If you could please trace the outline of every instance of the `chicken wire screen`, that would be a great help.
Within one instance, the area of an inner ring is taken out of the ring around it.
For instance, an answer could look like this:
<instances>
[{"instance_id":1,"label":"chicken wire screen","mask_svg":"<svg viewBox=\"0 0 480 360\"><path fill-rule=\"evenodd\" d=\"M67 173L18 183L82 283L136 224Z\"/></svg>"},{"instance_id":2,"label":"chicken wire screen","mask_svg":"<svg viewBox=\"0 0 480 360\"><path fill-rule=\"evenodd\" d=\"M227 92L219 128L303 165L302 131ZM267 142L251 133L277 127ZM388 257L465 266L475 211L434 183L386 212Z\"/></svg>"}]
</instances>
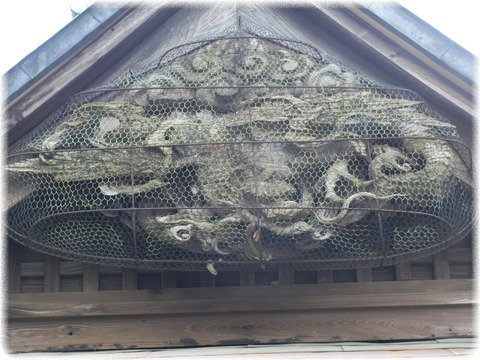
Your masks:
<instances>
[{"instance_id":1,"label":"chicken wire screen","mask_svg":"<svg viewBox=\"0 0 480 360\"><path fill-rule=\"evenodd\" d=\"M148 66L131 70L111 83L76 95L8 152L9 192L26 188L8 213L9 235L28 246L61 257L110 265L185 270L217 270L250 267L317 269L388 265L430 254L462 238L471 228L473 202L470 152L458 135L455 127L428 107L423 100L410 90L381 86L304 43L275 39L235 37L193 43L175 48Z\"/></svg>"}]
</instances>

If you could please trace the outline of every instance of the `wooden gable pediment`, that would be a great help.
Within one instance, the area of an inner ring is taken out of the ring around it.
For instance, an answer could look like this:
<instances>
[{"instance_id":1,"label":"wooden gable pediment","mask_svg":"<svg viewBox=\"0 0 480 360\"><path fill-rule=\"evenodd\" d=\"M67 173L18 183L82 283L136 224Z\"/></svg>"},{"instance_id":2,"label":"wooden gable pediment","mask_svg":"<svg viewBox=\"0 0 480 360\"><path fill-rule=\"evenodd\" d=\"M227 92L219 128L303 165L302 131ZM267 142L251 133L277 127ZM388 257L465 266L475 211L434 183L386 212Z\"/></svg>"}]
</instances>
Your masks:
<instances>
[{"instance_id":1,"label":"wooden gable pediment","mask_svg":"<svg viewBox=\"0 0 480 360\"><path fill-rule=\"evenodd\" d=\"M472 316L473 299L472 290L473 265L471 238L467 237L450 248L414 261L390 265L347 269L233 268L216 273L202 262L202 271L179 271L188 269L149 269L98 264L38 253L14 243L9 243L8 345L11 351L88 350L261 343L354 341L470 337L474 335ZM325 53L379 83L413 90L426 100L441 116L450 119L468 145L472 144L473 87L470 81L440 61L429 56L362 6L336 7L317 6L292 8L249 5L233 7L224 6L162 7L142 6L128 7L117 13L109 23L32 81L28 88L14 94L6 105L9 143L13 148L67 102L79 94L128 77L132 69L148 69L152 62L178 46L236 35L269 37L296 41ZM11 203L13 207L31 194L29 186L12 189ZM121 192L125 184L120 186L95 188L110 194ZM75 128L75 122L67 122L65 128ZM124 334L134 326L135 334ZM88 236L75 242L89 241ZM182 121L182 114L173 120Z\"/></svg>"}]
</instances>

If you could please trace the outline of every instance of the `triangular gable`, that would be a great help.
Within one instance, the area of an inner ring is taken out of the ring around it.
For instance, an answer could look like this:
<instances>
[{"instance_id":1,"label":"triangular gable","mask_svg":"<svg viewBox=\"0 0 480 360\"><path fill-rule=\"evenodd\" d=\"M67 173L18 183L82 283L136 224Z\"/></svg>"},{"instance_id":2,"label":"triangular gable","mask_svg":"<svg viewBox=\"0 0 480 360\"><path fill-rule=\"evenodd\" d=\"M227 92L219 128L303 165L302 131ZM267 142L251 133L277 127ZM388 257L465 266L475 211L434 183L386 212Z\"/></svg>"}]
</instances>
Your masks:
<instances>
[{"instance_id":1,"label":"triangular gable","mask_svg":"<svg viewBox=\"0 0 480 360\"><path fill-rule=\"evenodd\" d=\"M180 44L165 52L149 45L160 38L154 31L120 66L107 81L76 94L37 129L11 149L8 169L19 184L29 183L34 191L12 208L8 218L12 236L31 247L68 257L111 265L194 269L236 266L287 266L326 268L386 265L432 253L459 240L471 227L471 158L467 147L461 143L455 127L435 112L417 95L407 89L382 84L304 41L288 39L248 18L227 10L226 15L237 14L236 26L226 29L215 27L185 43L178 34ZM146 49L152 52L143 62L139 56Z\"/></svg>"}]
</instances>

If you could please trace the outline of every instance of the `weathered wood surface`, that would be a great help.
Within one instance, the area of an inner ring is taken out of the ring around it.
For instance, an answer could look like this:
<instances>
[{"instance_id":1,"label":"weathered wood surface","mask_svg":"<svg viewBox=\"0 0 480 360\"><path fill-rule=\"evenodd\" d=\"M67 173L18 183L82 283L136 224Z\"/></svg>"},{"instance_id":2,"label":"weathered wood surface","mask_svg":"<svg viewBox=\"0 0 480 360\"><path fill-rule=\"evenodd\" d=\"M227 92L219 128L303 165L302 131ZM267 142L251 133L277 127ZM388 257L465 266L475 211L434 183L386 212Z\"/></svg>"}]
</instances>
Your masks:
<instances>
[{"instance_id":1,"label":"weathered wood surface","mask_svg":"<svg viewBox=\"0 0 480 360\"><path fill-rule=\"evenodd\" d=\"M8 299L8 325L6 333L8 346L11 351L104 349L140 347L167 347L201 345L322 341L341 341L419 339L439 337L474 336L472 280L428 281L275 286L262 286L184 289L165 289L157 291L122 291L88 292L76 294L11 294Z\"/></svg>"},{"instance_id":2,"label":"weathered wood surface","mask_svg":"<svg viewBox=\"0 0 480 360\"><path fill-rule=\"evenodd\" d=\"M58 108L72 95L84 89L94 79L107 70L111 68L116 61L130 51L145 35L150 33L154 27L166 20L179 9L171 7L164 8L144 6L140 6L125 12L121 21L122 25L114 24L110 28L106 28L97 38L55 68L13 101L6 105L7 126L9 130L8 137L9 144L15 141L26 132Z\"/></svg>"},{"instance_id":3,"label":"weathered wood surface","mask_svg":"<svg viewBox=\"0 0 480 360\"><path fill-rule=\"evenodd\" d=\"M327 20L331 21L331 26L340 26L343 33L370 53L372 57L381 57L387 60L394 71L399 71L409 78L418 82L418 86L423 86L448 102L465 115L472 118L475 112L474 107L472 87L445 67L440 65L404 40L400 36L393 33L380 23L370 17L359 8L351 7L346 11L333 7L320 6L321 11ZM365 26L365 23L371 26Z\"/></svg>"},{"instance_id":4,"label":"weathered wood surface","mask_svg":"<svg viewBox=\"0 0 480 360\"><path fill-rule=\"evenodd\" d=\"M42 259L37 256L30 256L22 250L21 254L27 261L20 259L18 251L10 251L9 262L9 293L82 291L85 286L93 290L124 290L176 288L178 284L184 287L188 282L196 287L229 286L242 286L272 284L310 284L340 282L363 282L423 280L466 279L473 277L472 253L471 248L450 248L438 254L414 261L381 268L372 268L343 271L339 270L305 271L291 271L283 270L273 274L267 279L265 273L253 271L231 271L216 277L210 276L206 272L197 279L184 280L183 284L177 272L171 271L158 271L142 269L137 270L108 266L100 266L95 270L96 265L91 264L85 265L79 262L62 260L52 256L45 256L45 261L36 261ZM34 251L21 247L27 252ZM90 275L88 269L92 267Z\"/></svg>"},{"instance_id":5,"label":"weathered wood surface","mask_svg":"<svg viewBox=\"0 0 480 360\"><path fill-rule=\"evenodd\" d=\"M369 17L358 8L344 8L321 6L306 8L274 8L260 5L250 6L177 7L167 6L163 8L141 7L128 11L94 41L86 45L53 70L13 102L6 105L9 127L22 123L22 131L9 132L9 142L23 136L23 132L51 113L70 96L90 85L97 85L124 73L136 63L148 63L170 48L180 44L221 35L238 28L242 21L248 20L270 32L271 37L276 35L306 42L332 53L341 60L392 85L409 87L435 103L442 111L447 105L452 107L448 111L461 111L470 122L474 113L473 88L453 72L420 52L373 18ZM466 131L466 136L472 136Z\"/></svg>"}]
</instances>

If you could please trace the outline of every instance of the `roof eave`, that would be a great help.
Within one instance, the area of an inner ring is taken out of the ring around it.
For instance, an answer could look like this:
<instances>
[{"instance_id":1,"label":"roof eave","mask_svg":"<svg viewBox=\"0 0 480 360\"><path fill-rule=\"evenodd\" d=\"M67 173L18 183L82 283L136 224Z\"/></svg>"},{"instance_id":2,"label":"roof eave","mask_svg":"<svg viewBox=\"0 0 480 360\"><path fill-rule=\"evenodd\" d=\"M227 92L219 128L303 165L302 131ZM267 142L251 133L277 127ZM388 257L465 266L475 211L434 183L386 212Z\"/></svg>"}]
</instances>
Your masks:
<instances>
[{"instance_id":1,"label":"roof eave","mask_svg":"<svg viewBox=\"0 0 480 360\"><path fill-rule=\"evenodd\" d=\"M38 81L53 71L72 56L87 47L93 41L100 36L106 31L115 23L132 11L132 8L114 4L94 4L88 8L73 20L55 34L47 41L34 50L8 71L3 76L5 92L4 91L2 100L9 104L13 102L19 97L28 89L34 87Z\"/></svg>"},{"instance_id":2,"label":"roof eave","mask_svg":"<svg viewBox=\"0 0 480 360\"><path fill-rule=\"evenodd\" d=\"M12 144L61 106L71 96L87 87L90 82L109 68L120 58L124 56L158 25L170 17L178 8L170 6L163 7L141 6L128 6L120 9L112 16L107 24L103 23L101 29L93 30L89 36L61 56L61 58L51 63L21 87L17 86L18 91L7 90L11 95L5 102L5 115L8 145ZM54 37L41 46L45 46L51 42L53 47L58 40ZM40 47L26 58L37 56ZM13 83L6 84L7 89ZM62 28L61 33L66 30Z\"/></svg>"},{"instance_id":3,"label":"roof eave","mask_svg":"<svg viewBox=\"0 0 480 360\"><path fill-rule=\"evenodd\" d=\"M374 2L365 5L366 11L370 12L372 17L376 17L381 21L388 25L416 45L426 53L430 54L432 58L434 58L441 62L466 80L472 84L476 82L476 57L470 52L415 15L407 9L397 4L386 4L382 2Z\"/></svg>"}]
</instances>

